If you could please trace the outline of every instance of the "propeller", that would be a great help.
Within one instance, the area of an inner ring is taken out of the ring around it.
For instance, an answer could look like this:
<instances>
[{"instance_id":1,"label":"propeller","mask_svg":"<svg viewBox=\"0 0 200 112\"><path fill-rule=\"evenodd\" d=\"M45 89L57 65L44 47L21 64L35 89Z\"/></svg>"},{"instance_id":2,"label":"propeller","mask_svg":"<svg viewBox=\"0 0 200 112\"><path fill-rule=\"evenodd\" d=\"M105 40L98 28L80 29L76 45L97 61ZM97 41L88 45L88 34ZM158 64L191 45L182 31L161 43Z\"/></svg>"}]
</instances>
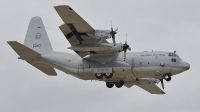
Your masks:
<instances>
[{"instance_id":1,"label":"propeller","mask_svg":"<svg viewBox=\"0 0 200 112\"><path fill-rule=\"evenodd\" d=\"M124 62L126 59L126 54L127 48L130 52L131 49L129 45L128 46L127 42L126 40L124 46L123 44L124 57Z\"/></svg>"},{"instance_id":2,"label":"propeller","mask_svg":"<svg viewBox=\"0 0 200 112\"><path fill-rule=\"evenodd\" d=\"M111 23L111 30L110 34L112 38L114 47L116 45L115 38L115 34L117 34L118 28L114 31L112 25L112 20Z\"/></svg>"}]
</instances>

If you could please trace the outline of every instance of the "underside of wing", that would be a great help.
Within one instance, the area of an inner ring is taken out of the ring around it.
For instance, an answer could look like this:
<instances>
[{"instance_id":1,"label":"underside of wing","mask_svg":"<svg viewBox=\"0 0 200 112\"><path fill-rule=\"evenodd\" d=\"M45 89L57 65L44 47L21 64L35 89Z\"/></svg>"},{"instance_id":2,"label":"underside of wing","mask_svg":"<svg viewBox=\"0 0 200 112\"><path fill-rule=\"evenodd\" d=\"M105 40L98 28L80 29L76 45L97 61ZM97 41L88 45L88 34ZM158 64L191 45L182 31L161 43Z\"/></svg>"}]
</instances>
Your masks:
<instances>
[{"instance_id":1,"label":"underside of wing","mask_svg":"<svg viewBox=\"0 0 200 112\"><path fill-rule=\"evenodd\" d=\"M165 92L164 92L157 86L153 83L152 82L150 83L146 83L138 84L136 85L143 89L152 94L165 94Z\"/></svg>"}]
</instances>

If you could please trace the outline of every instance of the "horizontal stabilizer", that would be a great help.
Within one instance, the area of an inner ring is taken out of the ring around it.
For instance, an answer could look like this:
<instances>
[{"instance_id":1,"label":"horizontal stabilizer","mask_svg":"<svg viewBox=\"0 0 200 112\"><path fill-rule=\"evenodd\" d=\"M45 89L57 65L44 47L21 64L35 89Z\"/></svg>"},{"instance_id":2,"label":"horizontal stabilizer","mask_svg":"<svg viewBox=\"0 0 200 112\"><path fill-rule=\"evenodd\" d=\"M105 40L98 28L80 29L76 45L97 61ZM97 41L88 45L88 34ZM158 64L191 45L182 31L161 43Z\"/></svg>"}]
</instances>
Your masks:
<instances>
[{"instance_id":1,"label":"horizontal stabilizer","mask_svg":"<svg viewBox=\"0 0 200 112\"><path fill-rule=\"evenodd\" d=\"M21 57L19 58L24 60L31 61L38 61L39 59L37 58L41 55L40 54L33 50L23 45L16 41L8 41L7 43L11 46L16 53Z\"/></svg>"},{"instance_id":2,"label":"horizontal stabilizer","mask_svg":"<svg viewBox=\"0 0 200 112\"><path fill-rule=\"evenodd\" d=\"M39 60L39 58L40 54L33 50L23 45L18 42L14 41L8 41L8 43L13 49L20 57L20 59L26 60L27 62L36 68L40 70L46 74L52 76L58 75L57 74L53 67L50 66L46 64L41 63Z\"/></svg>"},{"instance_id":3,"label":"horizontal stabilizer","mask_svg":"<svg viewBox=\"0 0 200 112\"><path fill-rule=\"evenodd\" d=\"M53 67L50 66L46 64L42 63L38 61L30 61L32 62L27 62L30 64L41 71L50 76L56 76L57 74Z\"/></svg>"}]
</instances>

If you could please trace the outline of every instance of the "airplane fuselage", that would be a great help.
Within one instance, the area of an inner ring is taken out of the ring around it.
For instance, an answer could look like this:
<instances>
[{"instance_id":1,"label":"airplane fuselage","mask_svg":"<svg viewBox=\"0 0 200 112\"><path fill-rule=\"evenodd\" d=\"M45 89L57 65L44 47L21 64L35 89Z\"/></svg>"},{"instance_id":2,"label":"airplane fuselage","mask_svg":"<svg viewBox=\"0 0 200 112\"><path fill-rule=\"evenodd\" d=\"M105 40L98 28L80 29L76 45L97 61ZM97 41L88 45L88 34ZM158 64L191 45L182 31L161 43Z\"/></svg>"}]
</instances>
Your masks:
<instances>
[{"instance_id":1,"label":"airplane fuselage","mask_svg":"<svg viewBox=\"0 0 200 112\"><path fill-rule=\"evenodd\" d=\"M119 53L113 60L104 64L99 63L88 59L83 59L78 56L74 54L64 53L60 53L56 52L54 53L41 55L41 61L54 67L68 74L70 74L78 78L85 80L95 80L110 81L110 82L118 80L128 81L132 81L136 79L137 78L154 78L159 79L163 77L163 74L169 74L172 76L180 73L184 71L189 69L190 65L186 62L182 61L182 59L176 54L168 52L137 52L127 53L127 58L124 62L123 55L123 53ZM112 78L108 79L104 77L98 80L95 76L96 73L109 73L112 72L113 74Z\"/></svg>"}]
</instances>

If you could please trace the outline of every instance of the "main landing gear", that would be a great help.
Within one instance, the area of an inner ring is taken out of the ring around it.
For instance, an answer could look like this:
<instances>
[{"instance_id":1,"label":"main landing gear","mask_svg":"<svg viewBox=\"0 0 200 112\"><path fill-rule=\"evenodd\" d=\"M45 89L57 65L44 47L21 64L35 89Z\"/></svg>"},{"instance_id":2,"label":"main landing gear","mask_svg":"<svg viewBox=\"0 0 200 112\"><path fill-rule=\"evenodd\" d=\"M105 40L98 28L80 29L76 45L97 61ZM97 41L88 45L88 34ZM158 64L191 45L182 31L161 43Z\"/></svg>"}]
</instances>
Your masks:
<instances>
[{"instance_id":1,"label":"main landing gear","mask_svg":"<svg viewBox=\"0 0 200 112\"><path fill-rule=\"evenodd\" d=\"M163 77L166 81L170 81L171 79L171 74L164 74Z\"/></svg>"},{"instance_id":2,"label":"main landing gear","mask_svg":"<svg viewBox=\"0 0 200 112\"><path fill-rule=\"evenodd\" d=\"M160 79L163 90L164 88L164 84L163 79L164 79L169 82L171 79L171 74L169 73L167 74L163 74L163 78Z\"/></svg>"},{"instance_id":3,"label":"main landing gear","mask_svg":"<svg viewBox=\"0 0 200 112\"><path fill-rule=\"evenodd\" d=\"M106 86L109 88L111 88L115 85L117 88L121 88L124 84L124 81L121 81L117 82L106 82Z\"/></svg>"},{"instance_id":4,"label":"main landing gear","mask_svg":"<svg viewBox=\"0 0 200 112\"><path fill-rule=\"evenodd\" d=\"M113 73L96 73L95 76L98 80L99 79L103 78L104 75L106 77L104 78L110 79L113 75Z\"/></svg>"}]
</instances>

